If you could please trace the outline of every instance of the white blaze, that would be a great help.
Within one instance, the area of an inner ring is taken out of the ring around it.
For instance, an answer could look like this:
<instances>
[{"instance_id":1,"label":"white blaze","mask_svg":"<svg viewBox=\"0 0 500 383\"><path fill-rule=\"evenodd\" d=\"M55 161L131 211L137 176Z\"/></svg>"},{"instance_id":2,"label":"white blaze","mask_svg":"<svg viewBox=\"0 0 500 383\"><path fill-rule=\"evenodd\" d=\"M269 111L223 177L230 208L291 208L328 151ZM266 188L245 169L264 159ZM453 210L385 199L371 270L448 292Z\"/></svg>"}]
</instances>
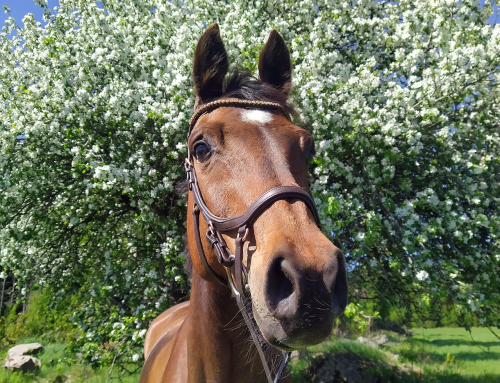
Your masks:
<instances>
[{"instance_id":1,"label":"white blaze","mask_svg":"<svg viewBox=\"0 0 500 383\"><path fill-rule=\"evenodd\" d=\"M241 113L242 119L243 121L248 122L253 122L263 124L269 123L273 118L272 114L266 111L258 110L243 110Z\"/></svg>"}]
</instances>

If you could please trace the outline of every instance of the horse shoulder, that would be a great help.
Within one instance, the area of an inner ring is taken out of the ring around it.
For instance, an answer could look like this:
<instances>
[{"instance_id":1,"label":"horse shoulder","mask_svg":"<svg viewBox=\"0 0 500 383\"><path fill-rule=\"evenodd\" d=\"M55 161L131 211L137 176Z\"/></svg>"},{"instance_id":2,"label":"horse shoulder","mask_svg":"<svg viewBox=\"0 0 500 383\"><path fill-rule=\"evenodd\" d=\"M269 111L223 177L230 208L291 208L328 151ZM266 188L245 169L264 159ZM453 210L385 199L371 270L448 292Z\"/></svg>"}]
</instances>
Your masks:
<instances>
[{"instance_id":1,"label":"horse shoulder","mask_svg":"<svg viewBox=\"0 0 500 383\"><path fill-rule=\"evenodd\" d=\"M178 325L183 322L188 312L189 306L189 301L187 301L174 306L165 311L152 322L146 334L144 345L144 353L145 359L147 359L151 351L157 342L168 332L178 328Z\"/></svg>"},{"instance_id":2,"label":"horse shoulder","mask_svg":"<svg viewBox=\"0 0 500 383\"><path fill-rule=\"evenodd\" d=\"M169 379L165 374L172 350L175 347L179 348L178 335L189 311L189 302L184 302L167 310L154 320L149 329L146 337L145 346L145 356L146 360L140 378L139 383L145 383L177 381ZM181 354L183 350L178 350L177 354ZM181 347L184 342L180 341Z\"/></svg>"}]
</instances>

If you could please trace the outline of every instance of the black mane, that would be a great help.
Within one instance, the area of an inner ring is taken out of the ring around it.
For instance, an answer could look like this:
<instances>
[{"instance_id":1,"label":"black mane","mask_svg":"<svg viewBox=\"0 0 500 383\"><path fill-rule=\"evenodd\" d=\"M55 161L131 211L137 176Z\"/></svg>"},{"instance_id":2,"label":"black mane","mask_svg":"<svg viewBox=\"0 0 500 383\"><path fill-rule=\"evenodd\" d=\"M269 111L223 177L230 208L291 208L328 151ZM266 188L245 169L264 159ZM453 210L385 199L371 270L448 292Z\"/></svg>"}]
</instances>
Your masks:
<instances>
[{"instance_id":1,"label":"black mane","mask_svg":"<svg viewBox=\"0 0 500 383\"><path fill-rule=\"evenodd\" d=\"M294 109L288 102L288 96L280 90L273 86L260 81L256 78L248 71L239 71L237 70L226 76L223 83L222 95L216 99L229 98L233 98L252 101L264 101L277 103L283 106L288 113L293 117L297 117L298 115Z\"/></svg>"}]
</instances>

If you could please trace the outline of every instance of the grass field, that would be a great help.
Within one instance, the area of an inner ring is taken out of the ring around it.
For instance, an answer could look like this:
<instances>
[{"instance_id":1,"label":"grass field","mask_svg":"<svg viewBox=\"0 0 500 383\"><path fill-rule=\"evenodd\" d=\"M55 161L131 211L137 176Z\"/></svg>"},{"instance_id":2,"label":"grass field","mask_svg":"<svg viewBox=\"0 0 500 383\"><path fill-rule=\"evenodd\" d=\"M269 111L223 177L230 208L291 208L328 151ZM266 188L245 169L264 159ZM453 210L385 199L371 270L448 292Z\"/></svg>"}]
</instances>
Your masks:
<instances>
[{"instance_id":1,"label":"grass field","mask_svg":"<svg viewBox=\"0 0 500 383\"><path fill-rule=\"evenodd\" d=\"M408 338L392 333L386 333L391 341L385 350L372 348L351 340L333 340L309 349L309 361L305 360L295 361L292 366L292 375L295 383L309 383L302 373L314 357L326 352L336 355L350 355L353 361L369 361L370 368L374 368L383 375L382 382L406 383L429 383L433 382L446 383L500 383L500 341L485 328L472 328L472 336L462 328L444 328L424 329L413 329L415 336ZM42 361L42 370L36 374L28 374L12 373L0 367L0 383L23 383L27 382L54 383L77 383L81 382L100 383L113 382L136 383L139 379L140 372L130 375L118 376L116 368L110 376L109 367L96 370L77 362L74 355L70 355L65 345L59 344L45 345L44 352L36 356ZM395 377L386 378L394 364L399 365L404 364L421 368L424 372L424 376L412 375L403 379ZM0 350L0 357L5 358L7 350ZM399 355L398 361L394 362L394 354ZM29 339L25 342L31 342L35 339Z\"/></svg>"},{"instance_id":2,"label":"grass field","mask_svg":"<svg viewBox=\"0 0 500 383\"><path fill-rule=\"evenodd\" d=\"M321 366L322 361L318 362L314 360L325 353L333 354L332 360L341 360L345 364L354 363L364 367L361 369L371 369L379 376L381 382L404 383L429 383L433 382L446 383L500 383L500 341L485 328L472 328L472 338L464 328L446 328L424 329L413 329L415 336L408 338L394 333L384 332L388 337L390 341L386 348L375 349L348 339L336 339L308 349L309 353L309 361L304 360L296 361L292 367L292 374L295 383L302 383L311 382L311 375L304 374L306 368L314 364ZM395 372L396 366L413 372L404 376ZM412 373L423 371L423 375Z\"/></svg>"},{"instance_id":3,"label":"grass field","mask_svg":"<svg viewBox=\"0 0 500 383\"><path fill-rule=\"evenodd\" d=\"M118 376L116 367L109 376L110 369L109 367L101 369L93 369L86 365L76 362L75 357L68 352L66 345L62 344L50 344L44 346L43 352L35 356L42 361L42 369L37 373L14 373L0 367L0 383L25 383L29 382L52 383L81 383L85 382L94 383L113 383L117 382L130 383L137 383L140 375L140 371L132 375ZM2 365L8 350L4 349L0 351L1 360L0 364ZM35 339L25 339L22 343L28 343L36 341Z\"/></svg>"},{"instance_id":4,"label":"grass field","mask_svg":"<svg viewBox=\"0 0 500 383\"><path fill-rule=\"evenodd\" d=\"M416 335L404 341L398 346L393 347L394 351L399 351L403 357L408 356L411 361L424 369L426 375L433 376L443 375L443 379L456 383L463 382L500 382L500 341L486 328L472 328L471 334L462 328L442 328L426 329L418 328L413 330ZM454 380L446 378L448 374L454 375Z\"/></svg>"}]
</instances>

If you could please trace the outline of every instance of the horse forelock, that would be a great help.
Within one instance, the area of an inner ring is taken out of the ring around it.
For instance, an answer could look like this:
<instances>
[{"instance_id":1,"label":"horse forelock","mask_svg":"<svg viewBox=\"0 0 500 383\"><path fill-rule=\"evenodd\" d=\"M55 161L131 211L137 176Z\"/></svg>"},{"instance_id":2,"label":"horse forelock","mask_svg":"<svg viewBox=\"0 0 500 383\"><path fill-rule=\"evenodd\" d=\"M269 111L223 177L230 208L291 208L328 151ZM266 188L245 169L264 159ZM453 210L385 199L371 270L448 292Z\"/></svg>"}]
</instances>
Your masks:
<instances>
[{"instance_id":1,"label":"horse forelock","mask_svg":"<svg viewBox=\"0 0 500 383\"><path fill-rule=\"evenodd\" d=\"M210 101L227 98L232 98L251 101L262 101L278 103L286 110L288 114L296 118L298 117L298 114L289 101L289 97L279 89L271 85L258 80L249 71L241 70L236 70L226 76L223 83L222 95L219 97ZM204 104L201 104L196 107L202 106Z\"/></svg>"}]
</instances>

